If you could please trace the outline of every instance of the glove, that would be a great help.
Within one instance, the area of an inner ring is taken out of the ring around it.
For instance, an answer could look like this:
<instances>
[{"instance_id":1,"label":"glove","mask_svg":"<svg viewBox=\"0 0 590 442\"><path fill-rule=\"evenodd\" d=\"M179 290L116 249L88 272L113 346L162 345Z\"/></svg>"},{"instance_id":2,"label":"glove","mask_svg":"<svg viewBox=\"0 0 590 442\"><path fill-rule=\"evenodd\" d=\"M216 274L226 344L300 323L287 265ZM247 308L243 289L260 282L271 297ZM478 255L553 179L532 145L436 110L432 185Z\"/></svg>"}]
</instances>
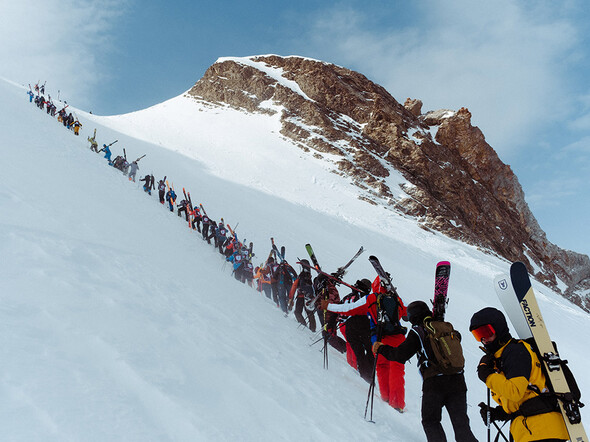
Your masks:
<instances>
[{"instance_id":1,"label":"glove","mask_svg":"<svg viewBox=\"0 0 590 442\"><path fill-rule=\"evenodd\" d=\"M485 403L481 402L477 405L480 407L480 414L482 418L485 425L488 424L487 420L488 410L490 417L490 423L498 421L506 421L510 420L510 415L504 411L504 410L501 406L493 407L488 407Z\"/></svg>"},{"instance_id":2,"label":"glove","mask_svg":"<svg viewBox=\"0 0 590 442\"><path fill-rule=\"evenodd\" d=\"M330 303L328 300L321 300L320 303L320 309L323 310L327 310L328 307Z\"/></svg>"},{"instance_id":3,"label":"glove","mask_svg":"<svg viewBox=\"0 0 590 442\"><path fill-rule=\"evenodd\" d=\"M477 368L477 373L480 380L485 383L489 375L495 373L494 362L494 358L493 354L485 354L481 359Z\"/></svg>"},{"instance_id":4,"label":"glove","mask_svg":"<svg viewBox=\"0 0 590 442\"><path fill-rule=\"evenodd\" d=\"M378 341L374 343L372 347L372 350L375 355L378 355L379 351L379 348L384 344Z\"/></svg>"}]
</instances>

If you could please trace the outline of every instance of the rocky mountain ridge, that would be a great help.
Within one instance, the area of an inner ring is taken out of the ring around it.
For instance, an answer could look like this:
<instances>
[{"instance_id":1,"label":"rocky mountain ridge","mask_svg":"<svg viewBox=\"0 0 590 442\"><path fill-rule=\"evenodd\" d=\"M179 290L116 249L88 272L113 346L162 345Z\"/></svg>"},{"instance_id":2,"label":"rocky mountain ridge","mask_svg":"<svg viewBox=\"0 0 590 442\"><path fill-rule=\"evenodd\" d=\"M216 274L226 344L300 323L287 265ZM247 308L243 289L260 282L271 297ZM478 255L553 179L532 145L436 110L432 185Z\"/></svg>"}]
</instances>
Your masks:
<instances>
[{"instance_id":1,"label":"rocky mountain ridge","mask_svg":"<svg viewBox=\"0 0 590 442\"><path fill-rule=\"evenodd\" d=\"M526 203L523 191L512 169L501 161L480 130L471 124L471 114L465 107L457 111L441 110L423 113L421 100L407 99L402 106L383 88L359 73L334 65L306 58L269 55L245 58L226 58L214 63L187 94L193 98L254 113L275 114L279 111L282 125L281 134L303 149L326 161L334 161L334 171L349 178L359 189L359 197L371 204L382 204L403 214L415 217L425 229L432 229L510 260L528 262L529 270L539 280L555 289L585 310L590 312L590 260L588 256L562 249L549 242ZM394 197L400 190L388 187L387 181L391 168L401 171L407 181L402 187L404 197Z\"/></svg>"}]
</instances>

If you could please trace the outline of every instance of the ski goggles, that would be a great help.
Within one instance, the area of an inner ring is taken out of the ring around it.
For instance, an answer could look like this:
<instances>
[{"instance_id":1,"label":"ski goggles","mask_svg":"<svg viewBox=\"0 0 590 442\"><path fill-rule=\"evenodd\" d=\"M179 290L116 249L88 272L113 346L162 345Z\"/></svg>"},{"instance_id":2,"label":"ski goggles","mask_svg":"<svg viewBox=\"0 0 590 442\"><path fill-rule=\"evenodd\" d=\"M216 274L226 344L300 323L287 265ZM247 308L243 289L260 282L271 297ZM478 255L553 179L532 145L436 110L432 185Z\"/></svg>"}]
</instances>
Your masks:
<instances>
[{"instance_id":1,"label":"ski goggles","mask_svg":"<svg viewBox=\"0 0 590 442\"><path fill-rule=\"evenodd\" d=\"M491 324L486 324L484 325L476 328L471 331L473 335L478 342L481 342L483 338L484 339L489 340L495 333L495 331Z\"/></svg>"}]
</instances>

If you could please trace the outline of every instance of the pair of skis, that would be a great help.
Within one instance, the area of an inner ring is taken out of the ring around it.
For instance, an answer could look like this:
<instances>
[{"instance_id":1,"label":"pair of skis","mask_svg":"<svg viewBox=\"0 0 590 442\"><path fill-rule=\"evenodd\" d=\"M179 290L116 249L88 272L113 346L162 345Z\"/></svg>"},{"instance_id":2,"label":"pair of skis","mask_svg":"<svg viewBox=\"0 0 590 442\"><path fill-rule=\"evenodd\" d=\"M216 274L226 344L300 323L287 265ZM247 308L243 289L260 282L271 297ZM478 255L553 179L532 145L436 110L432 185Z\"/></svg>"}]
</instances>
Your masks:
<instances>
[{"instance_id":1,"label":"pair of skis","mask_svg":"<svg viewBox=\"0 0 590 442\"><path fill-rule=\"evenodd\" d=\"M545 373L549 380L557 397L560 409L571 441L578 442L587 442L588 439L581 421L580 407L582 406L579 401L574 399L566 378L563 368L567 361L562 360L552 342L539 307L525 264L521 262L511 264L510 275L500 275L496 277L494 283L497 294L504 308L520 339L533 339L540 355Z\"/></svg>"},{"instance_id":2,"label":"pair of skis","mask_svg":"<svg viewBox=\"0 0 590 442\"><path fill-rule=\"evenodd\" d=\"M276 245L273 237L271 237L271 246L272 248L271 253L275 254L275 259L278 259L281 263L285 262L285 256L286 250L285 246L281 246L280 251Z\"/></svg>"},{"instance_id":3,"label":"pair of skis","mask_svg":"<svg viewBox=\"0 0 590 442\"><path fill-rule=\"evenodd\" d=\"M361 246L354 256L344 265L340 267L332 274L322 271L316 256L311 245L306 243L305 247L311 260L314 265L309 265L298 258L297 264L299 264L303 267L314 270L318 273L330 279L334 284L347 286L353 290L360 292L358 288L345 282L342 280L348 268L364 251L364 248ZM313 311L315 310L317 301L322 293L318 293L312 298L306 301L305 304L306 309Z\"/></svg>"}]
</instances>

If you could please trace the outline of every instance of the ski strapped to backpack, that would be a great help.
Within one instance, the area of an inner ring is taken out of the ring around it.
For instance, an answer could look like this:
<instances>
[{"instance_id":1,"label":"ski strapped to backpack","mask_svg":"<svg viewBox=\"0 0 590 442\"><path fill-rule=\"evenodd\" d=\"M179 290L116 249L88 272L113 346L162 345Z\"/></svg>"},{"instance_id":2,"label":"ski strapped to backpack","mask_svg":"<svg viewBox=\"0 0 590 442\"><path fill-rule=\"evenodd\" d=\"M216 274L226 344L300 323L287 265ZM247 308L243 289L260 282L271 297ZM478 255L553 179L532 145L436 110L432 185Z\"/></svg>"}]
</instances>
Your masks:
<instances>
[{"instance_id":1,"label":"ski strapped to backpack","mask_svg":"<svg viewBox=\"0 0 590 442\"><path fill-rule=\"evenodd\" d=\"M394 310L396 312L385 317L386 313L382 305L382 298L383 294L377 294L377 300L378 307L377 310L377 319L378 323L385 324L387 317L389 322L395 326L405 330L405 327L401 326L399 319L399 296L396 287L393 285L390 274L385 271L377 257L372 255L369 258L370 263L372 264L380 279L380 283L386 292L385 296L394 297L396 304Z\"/></svg>"},{"instance_id":2,"label":"ski strapped to backpack","mask_svg":"<svg viewBox=\"0 0 590 442\"><path fill-rule=\"evenodd\" d=\"M581 396L574 378L565 360L561 359L555 345L551 340L533 290L526 266L521 262L516 262L511 265L510 276L496 278L496 290L505 310L523 342L527 343L539 358L549 391L545 396L551 403L551 397L556 400L571 440L577 442L589 441L582 423L580 409L583 405L580 401ZM523 415L532 413L539 414L547 411L534 411L542 402L541 399L521 407Z\"/></svg>"},{"instance_id":3,"label":"ski strapped to backpack","mask_svg":"<svg viewBox=\"0 0 590 442\"><path fill-rule=\"evenodd\" d=\"M434 296L432 302L433 306L432 310L433 314L432 318L436 321L443 321L445 316L446 308L448 301L448 297L447 297L450 274L451 266L450 262L446 261L437 262L435 273L435 285Z\"/></svg>"},{"instance_id":4,"label":"ski strapped to backpack","mask_svg":"<svg viewBox=\"0 0 590 442\"><path fill-rule=\"evenodd\" d=\"M555 411L560 412L559 401L563 404L569 419L572 424L577 424L581 423L581 417L579 409L585 405L580 402L581 398L581 392L573 375L568 365L568 361L559 358L556 343L552 342L555 353L550 357L541 354L533 337L525 339L514 340L515 343L521 343L530 348L537 356L539 360L546 363L541 366L548 391L542 391L535 385L529 384L528 388L536 393L537 396L526 401L519 408L518 412L512 414L511 417L523 416L528 417ZM568 386L569 391L565 393L557 393L553 387L550 376L547 370L552 371L561 370Z\"/></svg>"},{"instance_id":5,"label":"ski strapped to backpack","mask_svg":"<svg viewBox=\"0 0 590 442\"><path fill-rule=\"evenodd\" d=\"M297 263L306 268L315 270L319 274L323 275L332 281L336 286L341 284L350 288L360 293L362 291L354 286L345 282L342 280L348 268L360 255L365 249L361 246L360 248L354 256L343 266L338 268L337 271L331 274L322 271L314 252L310 244L306 244L305 247L314 265L312 266L304 262L299 258ZM306 300L305 307L309 310L313 311L317 308L315 305L321 294L316 294L313 298Z\"/></svg>"}]
</instances>

